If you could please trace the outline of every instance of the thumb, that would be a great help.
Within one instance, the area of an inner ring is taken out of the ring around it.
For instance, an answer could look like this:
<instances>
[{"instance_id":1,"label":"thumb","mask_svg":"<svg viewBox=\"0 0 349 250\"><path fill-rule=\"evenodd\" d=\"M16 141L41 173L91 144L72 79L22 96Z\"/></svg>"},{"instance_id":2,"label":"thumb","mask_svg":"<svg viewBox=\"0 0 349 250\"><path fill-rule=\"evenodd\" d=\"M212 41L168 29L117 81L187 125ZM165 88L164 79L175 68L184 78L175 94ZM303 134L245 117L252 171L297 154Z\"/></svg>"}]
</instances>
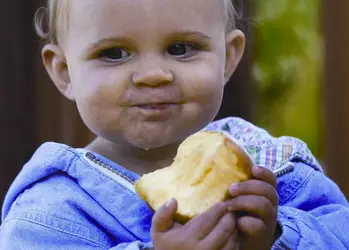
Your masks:
<instances>
[{"instance_id":1,"label":"thumb","mask_svg":"<svg viewBox=\"0 0 349 250\"><path fill-rule=\"evenodd\" d=\"M169 201L158 209L154 215L152 221L152 233L155 233L164 232L170 229L174 223L173 218L177 211L177 201L173 198L172 197Z\"/></svg>"}]
</instances>

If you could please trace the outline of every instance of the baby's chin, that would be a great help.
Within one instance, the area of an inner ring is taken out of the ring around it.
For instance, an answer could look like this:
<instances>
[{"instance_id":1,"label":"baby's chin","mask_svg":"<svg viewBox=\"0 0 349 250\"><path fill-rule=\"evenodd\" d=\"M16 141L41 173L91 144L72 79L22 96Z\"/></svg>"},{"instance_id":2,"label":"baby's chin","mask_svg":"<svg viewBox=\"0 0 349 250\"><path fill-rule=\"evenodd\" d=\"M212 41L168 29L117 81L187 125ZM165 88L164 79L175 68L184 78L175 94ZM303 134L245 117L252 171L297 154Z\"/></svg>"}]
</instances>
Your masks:
<instances>
[{"instance_id":1,"label":"baby's chin","mask_svg":"<svg viewBox=\"0 0 349 250\"><path fill-rule=\"evenodd\" d=\"M155 130L157 131L151 130L145 130L139 131L138 129L137 133L132 133L124 134L123 137L123 141L125 142L132 147L146 151L148 151L165 147L172 145L181 139L181 136L177 133L170 133L173 131Z\"/></svg>"},{"instance_id":2,"label":"baby's chin","mask_svg":"<svg viewBox=\"0 0 349 250\"><path fill-rule=\"evenodd\" d=\"M164 140L164 138L160 139L152 140L140 140L140 138L136 139L138 140L128 140L128 143L134 147L145 151L149 151L158 149L170 146L174 144L178 144L178 140Z\"/></svg>"},{"instance_id":3,"label":"baby's chin","mask_svg":"<svg viewBox=\"0 0 349 250\"><path fill-rule=\"evenodd\" d=\"M132 147L145 151L149 151L161 149L165 149L167 152L166 148L170 150L172 149L176 151L180 143L185 139L191 134L187 131L183 131L175 133L167 133L164 131L155 134L153 133L144 134L144 133L136 135L126 136L124 137L124 141Z\"/></svg>"}]
</instances>

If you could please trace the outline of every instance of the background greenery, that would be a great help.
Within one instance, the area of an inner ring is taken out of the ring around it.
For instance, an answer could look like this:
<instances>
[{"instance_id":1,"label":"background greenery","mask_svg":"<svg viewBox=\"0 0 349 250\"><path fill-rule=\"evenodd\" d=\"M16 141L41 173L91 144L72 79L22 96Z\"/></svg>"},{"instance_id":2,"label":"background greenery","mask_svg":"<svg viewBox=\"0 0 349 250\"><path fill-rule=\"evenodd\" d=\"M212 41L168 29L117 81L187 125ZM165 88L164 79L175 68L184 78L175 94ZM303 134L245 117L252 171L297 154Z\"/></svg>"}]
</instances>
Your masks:
<instances>
[{"instance_id":1,"label":"background greenery","mask_svg":"<svg viewBox=\"0 0 349 250\"><path fill-rule=\"evenodd\" d=\"M258 0L256 4L256 17L253 23L254 28L253 41L253 82L257 90L257 124L267 129L276 136L285 135L295 136L305 141L316 156L321 159L323 155L322 151L323 131L321 93L321 87L323 78L322 71L323 60L322 37L319 22L320 5L319 0Z\"/></svg>"}]
</instances>

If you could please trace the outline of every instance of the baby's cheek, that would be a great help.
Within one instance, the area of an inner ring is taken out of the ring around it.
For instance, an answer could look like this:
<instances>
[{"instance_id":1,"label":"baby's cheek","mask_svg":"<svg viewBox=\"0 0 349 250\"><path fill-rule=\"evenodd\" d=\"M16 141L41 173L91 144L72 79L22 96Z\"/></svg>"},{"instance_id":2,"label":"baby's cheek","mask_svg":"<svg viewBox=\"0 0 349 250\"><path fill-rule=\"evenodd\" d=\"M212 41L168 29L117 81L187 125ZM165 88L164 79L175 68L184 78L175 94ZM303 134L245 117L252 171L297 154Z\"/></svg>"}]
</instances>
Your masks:
<instances>
[{"instance_id":1,"label":"baby's cheek","mask_svg":"<svg viewBox=\"0 0 349 250\"><path fill-rule=\"evenodd\" d=\"M223 93L223 82L218 75L201 74L197 77L193 77L190 84L185 86L185 90L188 106L186 114L188 120L193 120L201 126L199 129L205 126L214 119L218 112L222 101Z\"/></svg>"},{"instance_id":2,"label":"baby's cheek","mask_svg":"<svg viewBox=\"0 0 349 250\"><path fill-rule=\"evenodd\" d=\"M195 96L198 98L205 98L210 97L209 99L214 97L218 97L223 93L224 85L224 65L215 57L211 57L197 64L191 68L189 75L190 79L188 84L186 84L187 89L187 93Z\"/></svg>"},{"instance_id":3,"label":"baby's cheek","mask_svg":"<svg viewBox=\"0 0 349 250\"><path fill-rule=\"evenodd\" d=\"M77 106L82 119L89 129L96 132L105 127L107 127L108 121L111 117L115 118L115 99L107 88L99 86L100 87L94 87L86 88L79 93L79 97L76 101Z\"/></svg>"},{"instance_id":4,"label":"baby's cheek","mask_svg":"<svg viewBox=\"0 0 349 250\"><path fill-rule=\"evenodd\" d=\"M198 102L203 104L207 102L213 102L212 105L216 102L220 102L223 94L224 84L223 78L219 75L207 72L206 73L202 72L204 73L194 75L196 76L192 78L191 83L186 86L186 93L188 97L192 98L193 101Z\"/></svg>"}]
</instances>

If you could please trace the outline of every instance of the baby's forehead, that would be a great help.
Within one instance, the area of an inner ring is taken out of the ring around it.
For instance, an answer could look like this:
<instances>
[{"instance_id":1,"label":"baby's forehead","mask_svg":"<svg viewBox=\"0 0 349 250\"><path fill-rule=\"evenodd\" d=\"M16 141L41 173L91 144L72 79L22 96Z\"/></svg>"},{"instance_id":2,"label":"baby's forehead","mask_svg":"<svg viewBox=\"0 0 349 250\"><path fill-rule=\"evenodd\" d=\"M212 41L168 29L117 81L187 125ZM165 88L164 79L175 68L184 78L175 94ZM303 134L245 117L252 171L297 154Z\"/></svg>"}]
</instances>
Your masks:
<instances>
[{"instance_id":1,"label":"baby's forehead","mask_svg":"<svg viewBox=\"0 0 349 250\"><path fill-rule=\"evenodd\" d=\"M131 0L105 0L101 1L91 0L76 0L71 1L70 12L71 12L70 23L73 29L83 30L90 29L106 29L110 28L119 29L125 29L129 28L140 29L149 29L149 32L155 32L157 29L172 28L176 26L199 27L208 27L214 25L220 25L224 24L224 15L221 3L223 1L201 0Z\"/></svg>"},{"instance_id":2,"label":"baby's forehead","mask_svg":"<svg viewBox=\"0 0 349 250\"><path fill-rule=\"evenodd\" d=\"M184 11L192 7L199 8L212 8L212 5L206 5L211 4L220 6L224 9L231 4L231 0L178 0L174 1L168 0L106 0L102 1L90 0L76 0L72 1L68 0L51 0L56 2L59 4L63 4L64 6L68 6L76 8L82 7L84 10L86 7L94 9L96 5L102 3L106 6L118 6L121 10L126 5L136 7L134 8L139 8L140 12L142 9L143 11L145 6L153 7L157 7L159 11L163 10L170 3L176 4L177 6L181 6L181 9Z\"/></svg>"},{"instance_id":3,"label":"baby's forehead","mask_svg":"<svg viewBox=\"0 0 349 250\"><path fill-rule=\"evenodd\" d=\"M104 12L113 11L119 13L124 12L128 12L132 11L133 16L139 15L145 12L151 12L160 14L163 12L168 10L172 12L176 12L185 14L188 13L198 12L200 11L211 12L218 8L219 10L224 9L228 0L220 0L216 1L208 0L144 0L105 0L101 1L91 0L75 0L70 2L70 6L72 10L78 14L87 12L92 13L103 11Z\"/></svg>"}]
</instances>

